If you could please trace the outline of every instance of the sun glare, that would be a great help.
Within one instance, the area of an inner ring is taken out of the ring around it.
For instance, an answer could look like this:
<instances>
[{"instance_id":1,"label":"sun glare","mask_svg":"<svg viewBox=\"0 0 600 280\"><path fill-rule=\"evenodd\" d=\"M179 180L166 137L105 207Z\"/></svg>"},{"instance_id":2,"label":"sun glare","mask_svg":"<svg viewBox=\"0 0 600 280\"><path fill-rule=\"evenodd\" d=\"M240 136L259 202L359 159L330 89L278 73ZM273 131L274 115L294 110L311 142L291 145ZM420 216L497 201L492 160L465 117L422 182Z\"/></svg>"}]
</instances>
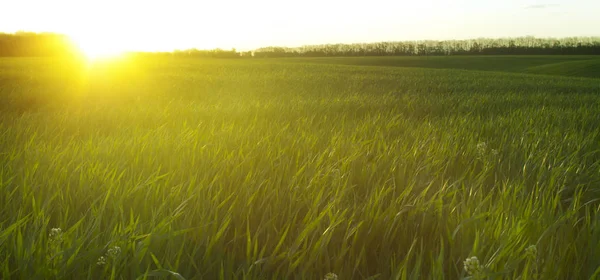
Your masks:
<instances>
[{"instance_id":1,"label":"sun glare","mask_svg":"<svg viewBox=\"0 0 600 280\"><path fill-rule=\"evenodd\" d=\"M71 35L71 37L74 42L79 50L84 54L86 58L92 61L98 60L111 59L116 58L122 55L126 50L126 49L121 46L117 45L114 41L106 38L94 37L93 35L87 36L77 36Z\"/></svg>"}]
</instances>

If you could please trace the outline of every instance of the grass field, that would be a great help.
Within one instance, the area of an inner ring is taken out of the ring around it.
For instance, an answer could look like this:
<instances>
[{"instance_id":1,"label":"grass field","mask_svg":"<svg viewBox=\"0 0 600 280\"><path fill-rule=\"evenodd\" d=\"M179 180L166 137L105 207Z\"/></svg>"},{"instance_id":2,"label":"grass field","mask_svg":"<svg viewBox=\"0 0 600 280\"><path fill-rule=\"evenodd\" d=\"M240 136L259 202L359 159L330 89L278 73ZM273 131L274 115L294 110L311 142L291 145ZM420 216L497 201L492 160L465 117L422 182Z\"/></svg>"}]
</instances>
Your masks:
<instances>
[{"instance_id":1,"label":"grass field","mask_svg":"<svg viewBox=\"0 0 600 280\"><path fill-rule=\"evenodd\" d=\"M326 279L393 279L600 279L600 57L465 57L408 57L204 60L189 58L132 58L127 61L84 66L55 59L0 59L0 279L126 279L162 277L171 279Z\"/></svg>"}]
</instances>

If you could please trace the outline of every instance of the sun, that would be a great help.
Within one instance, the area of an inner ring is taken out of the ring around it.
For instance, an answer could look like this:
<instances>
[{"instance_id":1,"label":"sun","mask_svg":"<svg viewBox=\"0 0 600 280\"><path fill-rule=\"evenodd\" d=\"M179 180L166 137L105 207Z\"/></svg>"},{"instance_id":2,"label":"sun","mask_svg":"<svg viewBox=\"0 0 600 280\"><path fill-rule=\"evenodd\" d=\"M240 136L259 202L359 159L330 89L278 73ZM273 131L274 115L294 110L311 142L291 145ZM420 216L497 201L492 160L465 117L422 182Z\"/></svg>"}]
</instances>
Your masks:
<instances>
[{"instance_id":1,"label":"sun","mask_svg":"<svg viewBox=\"0 0 600 280\"><path fill-rule=\"evenodd\" d=\"M127 49L122 46L118 44L118 40L115 40L107 37L90 34L86 34L84 35L72 35L70 36L72 40L76 46L88 60L92 61L101 60L112 59L117 58L123 55L127 50Z\"/></svg>"}]
</instances>

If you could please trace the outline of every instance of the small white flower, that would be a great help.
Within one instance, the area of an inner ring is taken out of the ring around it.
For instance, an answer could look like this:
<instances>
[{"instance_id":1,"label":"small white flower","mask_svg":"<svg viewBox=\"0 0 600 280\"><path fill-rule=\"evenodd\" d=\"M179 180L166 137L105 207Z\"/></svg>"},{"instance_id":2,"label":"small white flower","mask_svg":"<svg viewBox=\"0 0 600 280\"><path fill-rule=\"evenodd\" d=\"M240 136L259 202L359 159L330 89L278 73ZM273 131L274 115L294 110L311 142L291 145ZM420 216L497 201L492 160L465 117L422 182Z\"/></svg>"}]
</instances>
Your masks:
<instances>
[{"instance_id":1,"label":"small white flower","mask_svg":"<svg viewBox=\"0 0 600 280\"><path fill-rule=\"evenodd\" d=\"M62 232L61 228L53 228L50 230L49 237L50 241L55 242L61 241L62 239Z\"/></svg>"},{"instance_id":2,"label":"small white flower","mask_svg":"<svg viewBox=\"0 0 600 280\"><path fill-rule=\"evenodd\" d=\"M482 155L486 153L487 149L488 148L487 143L483 142L479 142L481 143L478 143L476 147L477 151L480 155Z\"/></svg>"},{"instance_id":3,"label":"small white flower","mask_svg":"<svg viewBox=\"0 0 600 280\"><path fill-rule=\"evenodd\" d=\"M477 257L473 255L473 257L468 258L463 262L464 266L464 270L470 275L476 277L480 276L482 272L482 268Z\"/></svg>"},{"instance_id":4,"label":"small white flower","mask_svg":"<svg viewBox=\"0 0 600 280\"><path fill-rule=\"evenodd\" d=\"M106 258L103 256L102 256L98 258L97 265L101 266L106 264L107 262Z\"/></svg>"},{"instance_id":5,"label":"small white flower","mask_svg":"<svg viewBox=\"0 0 600 280\"><path fill-rule=\"evenodd\" d=\"M107 257L112 258L116 258L120 255L121 251L121 248L117 246L116 246L109 248L107 252Z\"/></svg>"},{"instance_id":6,"label":"small white flower","mask_svg":"<svg viewBox=\"0 0 600 280\"><path fill-rule=\"evenodd\" d=\"M61 228L52 228L50 231L50 236L52 236L61 235L62 233L62 232Z\"/></svg>"},{"instance_id":7,"label":"small white flower","mask_svg":"<svg viewBox=\"0 0 600 280\"><path fill-rule=\"evenodd\" d=\"M537 249L536 245L531 245L525 249L526 256L533 258L536 258L537 256Z\"/></svg>"},{"instance_id":8,"label":"small white flower","mask_svg":"<svg viewBox=\"0 0 600 280\"><path fill-rule=\"evenodd\" d=\"M328 273L325 276L324 280L338 280L338 276L334 273L330 273L332 272Z\"/></svg>"}]
</instances>

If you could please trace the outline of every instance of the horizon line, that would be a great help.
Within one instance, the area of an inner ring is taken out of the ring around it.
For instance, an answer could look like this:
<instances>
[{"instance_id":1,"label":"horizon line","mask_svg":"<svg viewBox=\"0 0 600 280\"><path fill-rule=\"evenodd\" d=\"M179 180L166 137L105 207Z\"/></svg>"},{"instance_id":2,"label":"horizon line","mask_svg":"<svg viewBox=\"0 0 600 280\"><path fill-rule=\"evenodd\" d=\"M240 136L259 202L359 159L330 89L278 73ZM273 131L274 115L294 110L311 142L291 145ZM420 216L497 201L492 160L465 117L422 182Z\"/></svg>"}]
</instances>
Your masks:
<instances>
[{"instance_id":1,"label":"horizon line","mask_svg":"<svg viewBox=\"0 0 600 280\"><path fill-rule=\"evenodd\" d=\"M587 39L593 42L600 42L600 35L574 36L542 36L538 37L534 35L520 35L518 36L476 37L457 39L424 39L402 40L382 40L372 41L350 42L315 43L310 43L299 45L267 45L259 47L251 48L223 47L205 48L192 47L186 48L173 48L169 50L125 50L124 53L168 53L192 51L213 51L217 50L243 52L252 52L263 49L272 48L297 49L306 47L340 45L357 45L366 44L389 43L394 43L447 42L460 42L482 40L504 40L525 39L548 40L554 40L559 41L564 40L583 39ZM0 31L0 35L46 35L63 36L68 38L74 40L73 36L64 33L48 31L34 31L18 30L13 32Z\"/></svg>"}]
</instances>

